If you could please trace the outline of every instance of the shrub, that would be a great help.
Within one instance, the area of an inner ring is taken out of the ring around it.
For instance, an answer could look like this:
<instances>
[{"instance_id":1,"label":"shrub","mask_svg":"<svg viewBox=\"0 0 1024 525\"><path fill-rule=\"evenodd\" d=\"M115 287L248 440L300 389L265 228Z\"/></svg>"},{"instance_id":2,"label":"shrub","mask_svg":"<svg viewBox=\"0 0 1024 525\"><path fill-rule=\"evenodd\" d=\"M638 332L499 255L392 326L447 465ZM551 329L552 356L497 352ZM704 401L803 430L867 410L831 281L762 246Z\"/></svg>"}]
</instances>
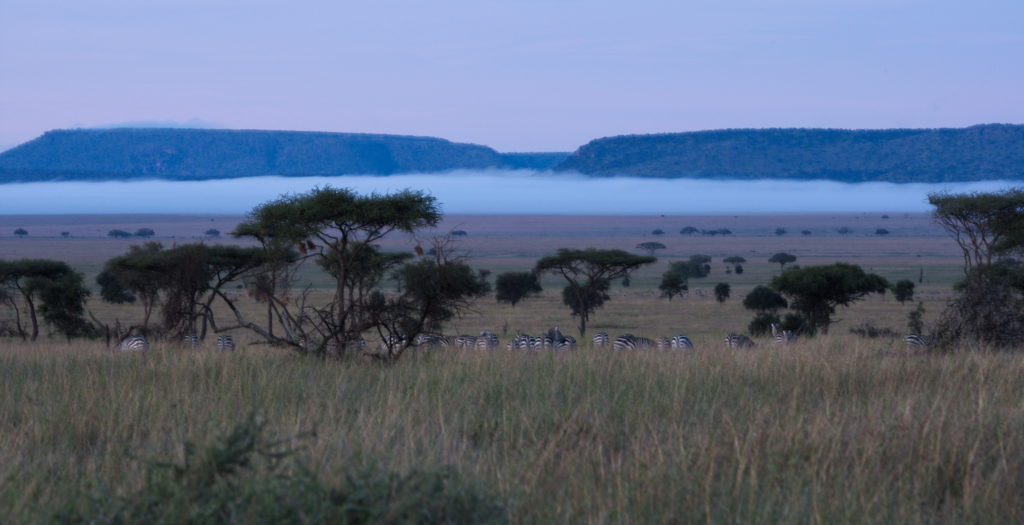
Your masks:
<instances>
[{"instance_id":1,"label":"shrub","mask_svg":"<svg viewBox=\"0 0 1024 525\"><path fill-rule=\"evenodd\" d=\"M109 489L98 490L68 504L52 521L64 523L138 523L161 524L194 523L269 523L505 523L509 522L505 506L487 491L461 480L453 470L415 471L405 475L387 471L371 463L350 473L337 485L327 485L316 472L294 460L293 451L263 439L264 423L251 415L226 435L203 447L185 443L185 463L147 462L146 482L142 488L121 496Z\"/></svg>"}]
</instances>

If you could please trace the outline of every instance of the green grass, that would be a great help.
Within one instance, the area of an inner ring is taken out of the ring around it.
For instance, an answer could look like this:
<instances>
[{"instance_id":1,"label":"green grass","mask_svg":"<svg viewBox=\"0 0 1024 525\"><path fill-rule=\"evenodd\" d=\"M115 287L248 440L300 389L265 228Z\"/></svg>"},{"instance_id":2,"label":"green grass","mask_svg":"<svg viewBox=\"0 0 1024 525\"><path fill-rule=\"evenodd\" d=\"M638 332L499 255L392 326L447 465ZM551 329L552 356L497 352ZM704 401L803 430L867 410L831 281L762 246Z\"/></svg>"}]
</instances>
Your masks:
<instances>
[{"instance_id":1,"label":"green grass","mask_svg":"<svg viewBox=\"0 0 1024 525\"><path fill-rule=\"evenodd\" d=\"M0 512L14 522L44 522L85 487L110 486L115 494L131 494L145 485L143 457L181 462L183 441L205 442L224 433L254 410L267 419L271 439L310 433L298 455L331 485L370 462L397 473L448 468L501 497L515 522L650 523L654 522L1019 523L1024 517L1024 357L1009 354L907 355L839 336L789 348L736 352L712 346L690 353L619 354L587 349L568 355L470 352L412 356L388 368L362 362L327 363L253 346L231 355L158 348L146 354L122 355L89 345L10 345L0 348Z\"/></svg>"}]
</instances>

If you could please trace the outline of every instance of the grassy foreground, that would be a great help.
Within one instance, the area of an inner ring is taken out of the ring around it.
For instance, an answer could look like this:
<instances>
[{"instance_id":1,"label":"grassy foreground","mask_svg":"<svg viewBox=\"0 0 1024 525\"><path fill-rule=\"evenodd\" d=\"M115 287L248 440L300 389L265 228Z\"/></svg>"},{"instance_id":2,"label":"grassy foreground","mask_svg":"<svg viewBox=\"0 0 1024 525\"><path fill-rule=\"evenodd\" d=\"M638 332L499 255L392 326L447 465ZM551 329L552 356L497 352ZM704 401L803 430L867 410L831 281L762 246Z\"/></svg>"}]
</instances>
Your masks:
<instances>
[{"instance_id":1,"label":"grassy foreground","mask_svg":"<svg viewBox=\"0 0 1024 525\"><path fill-rule=\"evenodd\" d=\"M499 497L512 522L633 523L1024 523L1024 354L900 355L839 336L802 343L794 348L727 351L717 346L688 353L619 354L585 348L572 354L448 353L410 357L389 368L362 362L328 363L252 346L231 355L158 348L140 355L116 355L96 345L0 345L0 516L3 523L46 522L86 492L108 487L116 495L136 491L146 482L141 458L182 462L184 442L208 443L256 410L267 420L272 439L312 433L299 441L299 459L326 480L339 480L370 463L398 473L451 467L457 475Z\"/></svg>"}]
</instances>

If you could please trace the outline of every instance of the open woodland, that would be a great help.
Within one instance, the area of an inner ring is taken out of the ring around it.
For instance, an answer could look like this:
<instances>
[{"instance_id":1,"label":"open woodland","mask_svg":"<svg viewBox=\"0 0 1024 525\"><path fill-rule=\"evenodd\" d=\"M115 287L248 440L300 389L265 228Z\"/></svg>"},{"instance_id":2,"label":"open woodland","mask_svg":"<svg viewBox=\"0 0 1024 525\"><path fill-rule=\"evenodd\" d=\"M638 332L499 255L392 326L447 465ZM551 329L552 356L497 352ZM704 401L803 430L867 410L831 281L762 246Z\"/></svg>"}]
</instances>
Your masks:
<instances>
[{"instance_id":1,"label":"open woodland","mask_svg":"<svg viewBox=\"0 0 1024 525\"><path fill-rule=\"evenodd\" d=\"M850 215L653 217L447 216L438 231L385 239L385 249L406 250L436 233L465 230L457 245L473 266L497 272L530 270L537 259L560 248L632 248L643 241L662 242L658 262L634 273L630 287L614 286L611 300L593 316L587 330L658 337L687 333L696 345L695 351L619 353L592 348L586 341L573 353L442 351L410 354L389 367L362 360L325 361L262 345L250 333L235 331L239 351L184 350L175 342L156 342L148 353L114 353L101 342L0 341L0 522L49 522L103 493L109 500L141 490L147 484L147 460L184 463L187 442L208 446L254 413L264 420L270 441L294 437L294 460L277 473L311 470L333 485L369 466L398 475L443 470L499 505L509 521L520 523L723 523L1024 523L1024 355L1011 352L915 353L898 338L861 338L848 330L866 323L904 334L909 313L923 301L926 323L935 321L962 274L960 250L926 214ZM914 303L899 304L890 294L871 297L837 313L831 333L781 348L762 337L756 350L726 350L723 335L744 330L754 314L740 305L745 294L780 271L768 258L778 251L796 255L799 266L849 261L893 281L907 278L917 284ZM93 282L104 262L143 239L108 239L110 229L152 228L165 246L190 242L235 243L228 235L241 216L0 216L1 258L51 258L68 262ZM544 294L511 307L487 297L444 331L449 334L495 331L504 342L517 331L536 334L556 325L577 336L556 277L543 277ZM690 295L670 301L658 297L657 287L667 262L703 253L714 258L709 278L690 281ZM100 320L131 322L141 315L139 307L103 304L95 294L88 307ZM311 264L299 277L319 294L327 294L327 279ZM733 231L727 236L679 235L684 226ZM710 292L719 281L731 284L731 298L720 305ZM743 274L726 273L722 257L744 256ZM224 232L218 240L203 237L209 227ZM10 234L17 227L30 232L22 239ZM260 305L246 302L255 317Z\"/></svg>"}]
</instances>

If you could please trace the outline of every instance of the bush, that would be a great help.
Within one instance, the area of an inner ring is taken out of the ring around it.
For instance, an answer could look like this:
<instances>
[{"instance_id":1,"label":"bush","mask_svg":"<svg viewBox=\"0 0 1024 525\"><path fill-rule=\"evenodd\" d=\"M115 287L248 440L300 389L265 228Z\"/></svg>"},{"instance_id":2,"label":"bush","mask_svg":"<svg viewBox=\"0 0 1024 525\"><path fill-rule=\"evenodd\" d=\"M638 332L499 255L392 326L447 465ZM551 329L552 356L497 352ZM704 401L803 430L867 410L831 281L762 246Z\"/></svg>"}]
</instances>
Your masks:
<instances>
[{"instance_id":1,"label":"bush","mask_svg":"<svg viewBox=\"0 0 1024 525\"><path fill-rule=\"evenodd\" d=\"M403 476L371 464L355 470L334 486L326 485L316 472L292 459L293 450L282 450L279 443L270 443L263 438L264 424L255 417L251 417L210 445L202 447L186 442L184 464L148 462L145 486L121 497L111 489L97 490L71 502L50 521L65 523L137 523L160 524L195 523L468 523L505 523L509 522L505 506L489 493L472 484L461 481L453 470L415 471Z\"/></svg>"},{"instance_id":2,"label":"bush","mask_svg":"<svg viewBox=\"0 0 1024 525\"><path fill-rule=\"evenodd\" d=\"M748 326L748 332L753 336L761 336L770 333L771 329L771 324L780 324L781 321L778 315L772 311L762 311L755 315L755 316Z\"/></svg>"},{"instance_id":3,"label":"bush","mask_svg":"<svg viewBox=\"0 0 1024 525\"><path fill-rule=\"evenodd\" d=\"M133 236L131 233L123 230L115 229L109 231L108 234L109 237L118 238L125 238Z\"/></svg>"},{"instance_id":4,"label":"bush","mask_svg":"<svg viewBox=\"0 0 1024 525\"><path fill-rule=\"evenodd\" d=\"M897 338L900 334L890 328L884 327L879 328L868 322L849 328L850 333L866 338L878 338L882 337L891 338Z\"/></svg>"}]
</instances>

